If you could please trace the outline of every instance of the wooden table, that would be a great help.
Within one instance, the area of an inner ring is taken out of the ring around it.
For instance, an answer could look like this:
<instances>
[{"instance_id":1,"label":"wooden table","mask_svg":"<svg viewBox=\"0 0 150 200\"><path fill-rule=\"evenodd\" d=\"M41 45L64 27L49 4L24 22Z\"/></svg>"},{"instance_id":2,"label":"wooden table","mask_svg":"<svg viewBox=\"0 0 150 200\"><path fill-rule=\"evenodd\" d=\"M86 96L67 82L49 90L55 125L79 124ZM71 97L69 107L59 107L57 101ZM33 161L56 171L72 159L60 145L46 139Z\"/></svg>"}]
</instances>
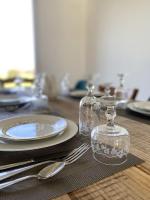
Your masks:
<instances>
[{"instance_id":1,"label":"wooden table","mask_svg":"<svg viewBox=\"0 0 150 200\"><path fill-rule=\"evenodd\" d=\"M95 199L100 200L150 200L150 125L135 121L129 119L124 117L118 117L117 122L126 128L127 128L130 133L131 137L131 147L130 152L135 155L144 160L145 162L140 165L129 168L121 172L115 174L111 176L93 184L62 196L55 199L60 200L91 200ZM65 117L70 119L78 123L79 102L78 101L65 98L61 98L50 102L53 109L58 111Z\"/></svg>"}]
</instances>

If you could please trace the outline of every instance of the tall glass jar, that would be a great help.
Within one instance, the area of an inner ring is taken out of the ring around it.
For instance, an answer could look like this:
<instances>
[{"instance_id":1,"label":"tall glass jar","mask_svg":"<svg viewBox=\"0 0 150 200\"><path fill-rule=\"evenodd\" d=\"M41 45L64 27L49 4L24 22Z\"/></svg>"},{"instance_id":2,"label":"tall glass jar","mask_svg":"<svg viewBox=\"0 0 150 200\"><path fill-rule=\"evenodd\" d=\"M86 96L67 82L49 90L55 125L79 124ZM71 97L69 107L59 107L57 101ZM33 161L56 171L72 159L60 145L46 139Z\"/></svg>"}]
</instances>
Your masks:
<instances>
[{"instance_id":1,"label":"tall glass jar","mask_svg":"<svg viewBox=\"0 0 150 200\"><path fill-rule=\"evenodd\" d=\"M79 107L79 133L85 136L90 136L92 129L100 123L100 104L98 100L94 95L94 85L92 83L88 83L87 85L88 93L87 91L87 96L83 97L80 102Z\"/></svg>"}]
</instances>

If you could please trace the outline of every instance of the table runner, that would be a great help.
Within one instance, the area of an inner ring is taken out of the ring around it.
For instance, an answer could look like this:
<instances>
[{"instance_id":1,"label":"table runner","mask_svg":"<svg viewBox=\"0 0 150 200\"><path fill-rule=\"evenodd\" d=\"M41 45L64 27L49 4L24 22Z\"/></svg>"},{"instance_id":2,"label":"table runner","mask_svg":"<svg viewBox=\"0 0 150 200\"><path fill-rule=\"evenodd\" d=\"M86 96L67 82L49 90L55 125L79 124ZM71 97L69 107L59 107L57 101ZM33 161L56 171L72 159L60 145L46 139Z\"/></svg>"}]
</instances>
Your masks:
<instances>
[{"instance_id":1,"label":"table runner","mask_svg":"<svg viewBox=\"0 0 150 200\"><path fill-rule=\"evenodd\" d=\"M85 156L81 158L75 163L71 165L66 167L63 171L51 179L43 181L39 181L34 179L23 182L15 185L9 188L4 189L0 191L0 200L23 200L30 199L35 200L33 199L40 200L48 200L50 199L72 191L79 188L84 187L88 185L98 181L115 173L123 170L131 166L136 165L142 163L142 160L131 154L129 154L127 162L122 165L118 166L107 166L98 163L93 159L91 151L88 151ZM84 142L89 142L86 138L78 134L78 135L73 138L69 141L59 145L41 150L35 151L27 151L22 154L21 152L13 153L14 152L8 153L0 152L0 163L8 163L13 161L25 159L33 157L37 157L43 155L47 155L50 159L55 158L59 156L64 155L72 149L78 146ZM37 168L22 174L23 175L36 173L40 168ZM18 177L22 176L20 174Z\"/></svg>"}]
</instances>

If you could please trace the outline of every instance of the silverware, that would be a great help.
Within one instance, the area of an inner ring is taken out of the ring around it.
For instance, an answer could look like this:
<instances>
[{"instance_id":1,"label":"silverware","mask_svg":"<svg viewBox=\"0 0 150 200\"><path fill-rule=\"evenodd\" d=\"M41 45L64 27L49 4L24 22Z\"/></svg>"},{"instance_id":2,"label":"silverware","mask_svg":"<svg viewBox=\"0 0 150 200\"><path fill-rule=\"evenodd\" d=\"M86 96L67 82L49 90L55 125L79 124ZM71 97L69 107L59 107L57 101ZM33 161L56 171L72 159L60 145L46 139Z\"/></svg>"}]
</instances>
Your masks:
<instances>
[{"instance_id":1,"label":"silverware","mask_svg":"<svg viewBox=\"0 0 150 200\"><path fill-rule=\"evenodd\" d=\"M11 177L20 173L36 167L44 164L53 163L57 161L52 160L48 160L46 161L42 161L44 162L37 163L27 166L16 169L11 170L2 172L0 172L0 181L1 181L7 178ZM79 154L83 152L87 149L88 149L89 145L85 143L83 144L79 147L70 152L64 159L65 160L71 158L75 158Z\"/></svg>"},{"instance_id":2,"label":"silverware","mask_svg":"<svg viewBox=\"0 0 150 200\"><path fill-rule=\"evenodd\" d=\"M13 168L21 166L26 164L30 164L36 161L33 160L35 159L30 159L32 160L23 161L9 164L5 165L1 165L0 167L0 171L1 171Z\"/></svg>"},{"instance_id":3,"label":"silverware","mask_svg":"<svg viewBox=\"0 0 150 200\"><path fill-rule=\"evenodd\" d=\"M74 153L70 152L72 153L66 157L64 161L60 162L56 162L46 167L45 167L41 170L40 170L38 174L25 176L14 180L3 183L0 184L0 189L2 189L12 185L23 181L31 178L43 179L47 179L54 176L55 175L61 171L65 166L73 163L80 158L83 154L87 152L87 150L91 147L88 145L86 145L86 149L84 146L84 150L82 147L82 150L78 151L78 153ZM75 150L74 152L76 152Z\"/></svg>"}]
</instances>

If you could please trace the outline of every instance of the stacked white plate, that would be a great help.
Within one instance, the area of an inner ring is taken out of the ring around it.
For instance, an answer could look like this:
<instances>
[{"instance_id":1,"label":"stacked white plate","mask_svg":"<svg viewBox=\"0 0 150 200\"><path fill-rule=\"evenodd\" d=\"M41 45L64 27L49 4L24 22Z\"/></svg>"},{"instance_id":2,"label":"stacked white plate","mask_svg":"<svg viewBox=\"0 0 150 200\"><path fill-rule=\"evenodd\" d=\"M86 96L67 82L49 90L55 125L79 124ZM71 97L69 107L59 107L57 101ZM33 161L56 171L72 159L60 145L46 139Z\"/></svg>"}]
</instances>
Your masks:
<instances>
[{"instance_id":1,"label":"stacked white plate","mask_svg":"<svg viewBox=\"0 0 150 200\"><path fill-rule=\"evenodd\" d=\"M147 116L150 116L150 101L147 101L143 102L145 101L142 101L138 102L133 102L128 104L127 107L131 110L137 112L141 114L143 114Z\"/></svg>"},{"instance_id":2,"label":"stacked white plate","mask_svg":"<svg viewBox=\"0 0 150 200\"><path fill-rule=\"evenodd\" d=\"M70 92L69 95L74 98L81 98L87 95L87 90L74 90ZM95 96L99 97L104 95L104 93L97 91L98 92L94 92L94 96Z\"/></svg>"},{"instance_id":3,"label":"stacked white plate","mask_svg":"<svg viewBox=\"0 0 150 200\"><path fill-rule=\"evenodd\" d=\"M16 106L21 104L28 103L34 100L33 97L32 97L25 95L21 95L10 93L12 94L0 94L0 106L14 106L14 105Z\"/></svg>"},{"instance_id":4,"label":"stacked white plate","mask_svg":"<svg viewBox=\"0 0 150 200\"><path fill-rule=\"evenodd\" d=\"M50 115L20 115L20 116L7 119L0 121L0 151L21 151L39 149L56 145L64 142L70 139L74 136L75 136L78 130L78 129L77 125L73 122L69 120L63 118Z\"/></svg>"}]
</instances>

